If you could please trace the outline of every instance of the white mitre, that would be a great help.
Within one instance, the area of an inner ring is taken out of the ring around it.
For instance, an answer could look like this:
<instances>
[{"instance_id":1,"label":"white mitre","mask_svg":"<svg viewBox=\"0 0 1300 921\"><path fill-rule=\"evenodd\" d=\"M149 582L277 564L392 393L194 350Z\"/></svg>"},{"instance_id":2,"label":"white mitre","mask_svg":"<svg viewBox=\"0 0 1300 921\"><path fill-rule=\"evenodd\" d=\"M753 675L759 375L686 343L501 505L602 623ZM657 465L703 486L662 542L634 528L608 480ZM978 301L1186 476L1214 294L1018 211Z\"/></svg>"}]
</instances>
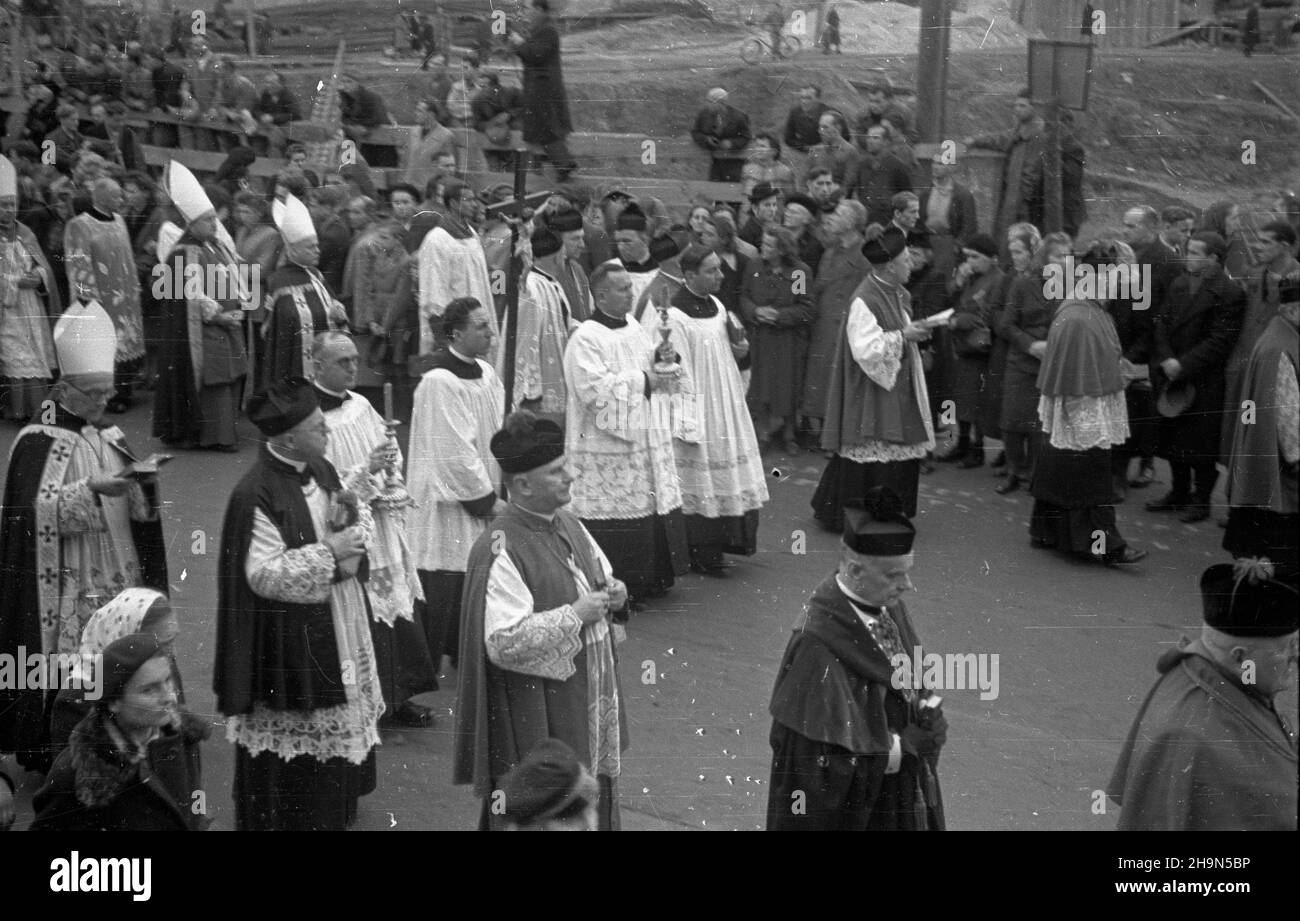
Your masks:
<instances>
[{"instance_id":1,"label":"white mitre","mask_svg":"<svg viewBox=\"0 0 1300 921\"><path fill-rule=\"evenodd\" d=\"M188 224L202 217L215 214L215 209L201 184L191 171L181 163L173 160L167 164L164 180L170 198Z\"/></svg>"},{"instance_id":2,"label":"white mitre","mask_svg":"<svg viewBox=\"0 0 1300 921\"><path fill-rule=\"evenodd\" d=\"M18 195L17 184L17 172L11 161L6 157L0 154L0 198L12 197L16 199Z\"/></svg>"},{"instance_id":3,"label":"white mitre","mask_svg":"<svg viewBox=\"0 0 1300 921\"><path fill-rule=\"evenodd\" d=\"M61 315L54 328L53 339L61 375L113 374L116 353L117 337L113 321L96 300L85 303L75 302Z\"/></svg>"},{"instance_id":4,"label":"white mitre","mask_svg":"<svg viewBox=\"0 0 1300 921\"><path fill-rule=\"evenodd\" d=\"M277 200L272 203L272 217L286 244L290 245L304 241L317 239L317 233L310 214L306 206L292 194L287 194L283 203Z\"/></svg>"}]
</instances>

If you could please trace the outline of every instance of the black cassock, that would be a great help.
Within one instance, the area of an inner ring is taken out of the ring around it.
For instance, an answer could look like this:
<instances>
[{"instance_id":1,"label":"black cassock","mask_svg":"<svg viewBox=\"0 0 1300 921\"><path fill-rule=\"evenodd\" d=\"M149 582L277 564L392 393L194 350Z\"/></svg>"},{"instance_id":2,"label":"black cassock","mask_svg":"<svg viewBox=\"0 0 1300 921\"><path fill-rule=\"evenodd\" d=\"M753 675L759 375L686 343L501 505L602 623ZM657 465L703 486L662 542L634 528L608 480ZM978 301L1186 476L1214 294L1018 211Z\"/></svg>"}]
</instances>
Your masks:
<instances>
[{"instance_id":1,"label":"black cassock","mask_svg":"<svg viewBox=\"0 0 1300 921\"><path fill-rule=\"evenodd\" d=\"M218 711L227 716L251 713L258 703L272 710L307 711L342 706L347 700L329 601L299 604L272 600L255 594L246 577L245 564L252 542L255 513L259 510L275 525L289 550L318 541L303 490L303 478L296 469L273 456L263 447L257 462L234 489L223 525L218 587L216 654L214 682ZM357 797L375 788L374 752L359 766L337 757L322 761L307 753L287 761L272 751L254 755L237 744L234 792L237 830L343 830L355 817ZM341 488L335 469L326 460L309 461L310 472L320 487L333 494ZM364 557L356 578L365 581L369 572Z\"/></svg>"},{"instance_id":2,"label":"black cassock","mask_svg":"<svg viewBox=\"0 0 1300 921\"><path fill-rule=\"evenodd\" d=\"M904 753L898 773L886 774L893 734L900 734L907 725L921 725L919 698L928 692L892 688L890 657L860 618L856 607L831 576L817 588L788 645L780 667L771 702L773 759L768 806L768 830L944 830L945 821L936 770L937 755L920 759ZM879 619L884 612L897 625L899 646L910 656L920 645L901 602L886 611L862 607L864 612Z\"/></svg>"}]
</instances>

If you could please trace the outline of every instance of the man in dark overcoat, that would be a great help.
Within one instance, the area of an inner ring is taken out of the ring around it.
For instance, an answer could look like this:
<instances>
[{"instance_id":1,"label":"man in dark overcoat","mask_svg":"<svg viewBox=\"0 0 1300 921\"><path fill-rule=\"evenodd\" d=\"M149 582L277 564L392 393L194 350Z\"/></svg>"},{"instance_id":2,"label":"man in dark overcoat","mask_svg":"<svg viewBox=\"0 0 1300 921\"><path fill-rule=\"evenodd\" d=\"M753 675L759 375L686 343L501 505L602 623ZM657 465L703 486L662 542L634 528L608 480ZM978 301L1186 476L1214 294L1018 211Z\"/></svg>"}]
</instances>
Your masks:
<instances>
[{"instance_id":1,"label":"man in dark overcoat","mask_svg":"<svg viewBox=\"0 0 1300 921\"><path fill-rule=\"evenodd\" d=\"M543 152L556 169L559 181L565 181L576 165L567 147L566 139L572 128L561 68L559 33L550 16L549 0L533 0L527 18L528 37L512 32L507 37L523 65L523 139L534 153Z\"/></svg>"},{"instance_id":2,"label":"man in dark overcoat","mask_svg":"<svg viewBox=\"0 0 1300 921\"><path fill-rule=\"evenodd\" d=\"M1223 413L1241 409L1225 406L1225 367L1241 330L1246 297L1243 288L1226 274L1222 263L1227 250L1226 240L1215 232L1195 233L1189 241L1185 272L1171 284L1165 307L1154 316L1153 345L1150 361L1152 382L1162 416L1158 453L1171 463L1172 490L1162 498L1146 504L1149 511L1178 512L1183 523L1193 523L1208 519L1210 498L1216 481Z\"/></svg>"}]
</instances>

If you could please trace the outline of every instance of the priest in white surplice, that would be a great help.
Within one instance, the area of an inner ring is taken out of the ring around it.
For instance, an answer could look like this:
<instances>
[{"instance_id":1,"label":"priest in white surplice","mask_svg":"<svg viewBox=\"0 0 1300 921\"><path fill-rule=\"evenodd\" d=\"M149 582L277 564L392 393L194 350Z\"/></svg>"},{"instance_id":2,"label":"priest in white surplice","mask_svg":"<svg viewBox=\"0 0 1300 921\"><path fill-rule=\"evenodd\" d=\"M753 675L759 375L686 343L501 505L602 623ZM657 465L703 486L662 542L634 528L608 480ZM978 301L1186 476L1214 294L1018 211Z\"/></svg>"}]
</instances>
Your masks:
<instances>
[{"instance_id":1,"label":"priest in white surplice","mask_svg":"<svg viewBox=\"0 0 1300 921\"><path fill-rule=\"evenodd\" d=\"M334 466L345 487L358 494L369 494L374 527L367 549L369 572L365 589L370 608L370 630L379 678L387 708L384 719L392 725L423 727L432 723L432 711L409 698L438 688L436 672L429 655L422 616L415 611L415 600L424 600L405 530L410 507L389 500L388 470L401 470L401 453L381 417L367 399L351 389L356 385L359 363L358 349L348 334L336 331L317 334L313 343L313 386L330 432L326 457Z\"/></svg>"},{"instance_id":2,"label":"priest in white surplice","mask_svg":"<svg viewBox=\"0 0 1300 921\"><path fill-rule=\"evenodd\" d=\"M671 333L670 342L680 356L683 372L679 387L671 401L673 444L687 528L692 569L717 575L725 569L723 553L751 555L755 552L759 510L768 499L762 462L737 363L749 350L742 333L729 326L728 313L714 295L723 280L719 256L699 245L688 248L679 258L684 282L661 312L647 309L640 322L655 341L665 320Z\"/></svg>"},{"instance_id":3,"label":"priest in white surplice","mask_svg":"<svg viewBox=\"0 0 1300 921\"><path fill-rule=\"evenodd\" d=\"M408 490L416 505L407 517L407 532L425 599L425 631L434 668L439 668L444 650L455 659L458 650L461 597L470 547L504 505L497 495L501 476L489 442L501 425L505 390L486 359L495 339L490 298L482 303L472 298L457 298L448 303L437 322L445 346L429 357L429 368L416 388L407 466Z\"/></svg>"},{"instance_id":4,"label":"priest in white surplice","mask_svg":"<svg viewBox=\"0 0 1300 921\"><path fill-rule=\"evenodd\" d=\"M512 405L557 419L562 417L566 408L566 391L564 381L563 356L573 323L567 298L558 281L537 267L535 260L558 252L562 243L555 234L544 228L533 234L530 244L521 236L523 264L518 310L519 331L516 342ZM504 381L504 347L498 348L495 370Z\"/></svg>"},{"instance_id":5,"label":"priest in white surplice","mask_svg":"<svg viewBox=\"0 0 1300 921\"><path fill-rule=\"evenodd\" d=\"M632 301L635 306L643 293L659 274L659 263L650 249L651 239L648 218L638 205L632 203L618 215L615 225L615 240L622 265L629 274L632 287Z\"/></svg>"},{"instance_id":6,"label":"priest in white surplice","mask_svg":"<svg viewBox=\"0 0 1300 921\"><path fill-rule=\"evenodd\" d=\"M572 508L597 541L634 599L652 598L665 592L690 567L680 490L669 429L668 391L676 385L676 375L654 370L656 344L642 327L627 318L634 303L631 278L619 263L611 260L595 268L590 280L595 306L594 314L573 333L564 356L567 393L566 449L575 477Z\"/></svg>"},{"instance_id":7,"label":"priest in white surplice","mask_svg":"<svg viewBox=\"0 0 1300 921\"><path fill-rule=\"evenodd\" d=\"M462 182L451 182L444 191L445 212L440 224L424 237L417 253L420 326L420 354L428 354L435 349L434 337L429 322L430 318L442 315L448 304L456 298L470 297L488 306L493 305L492 284L481 239L471 224L478 209L478 200L470 186ZM490 308L487 312L494 336L499 332L496 312Z\"/></svg>"}]
</instances>

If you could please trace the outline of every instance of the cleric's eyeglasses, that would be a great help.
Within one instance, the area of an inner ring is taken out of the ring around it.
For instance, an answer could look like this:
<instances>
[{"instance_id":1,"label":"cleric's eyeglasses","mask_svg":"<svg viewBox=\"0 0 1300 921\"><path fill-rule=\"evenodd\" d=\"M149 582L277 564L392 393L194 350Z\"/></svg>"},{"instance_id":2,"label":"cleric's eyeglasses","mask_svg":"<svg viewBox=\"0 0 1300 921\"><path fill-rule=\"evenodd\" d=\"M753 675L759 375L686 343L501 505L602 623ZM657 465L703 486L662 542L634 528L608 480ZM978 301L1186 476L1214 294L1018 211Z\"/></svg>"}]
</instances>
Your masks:
<instances>
[{"instance_id":1,"label":"cleric's eyeglasses","mask_svg":"<svg viewBox=\"0 0 1300 921\"><path fill-rule=\"evenodd\" d=\"M115 386L98 387L88 390L84 389L64 378L63 380L65 384L93 401L100 402L106 402L111 399L116 392Z\"/></svg>"}]
</instances>

